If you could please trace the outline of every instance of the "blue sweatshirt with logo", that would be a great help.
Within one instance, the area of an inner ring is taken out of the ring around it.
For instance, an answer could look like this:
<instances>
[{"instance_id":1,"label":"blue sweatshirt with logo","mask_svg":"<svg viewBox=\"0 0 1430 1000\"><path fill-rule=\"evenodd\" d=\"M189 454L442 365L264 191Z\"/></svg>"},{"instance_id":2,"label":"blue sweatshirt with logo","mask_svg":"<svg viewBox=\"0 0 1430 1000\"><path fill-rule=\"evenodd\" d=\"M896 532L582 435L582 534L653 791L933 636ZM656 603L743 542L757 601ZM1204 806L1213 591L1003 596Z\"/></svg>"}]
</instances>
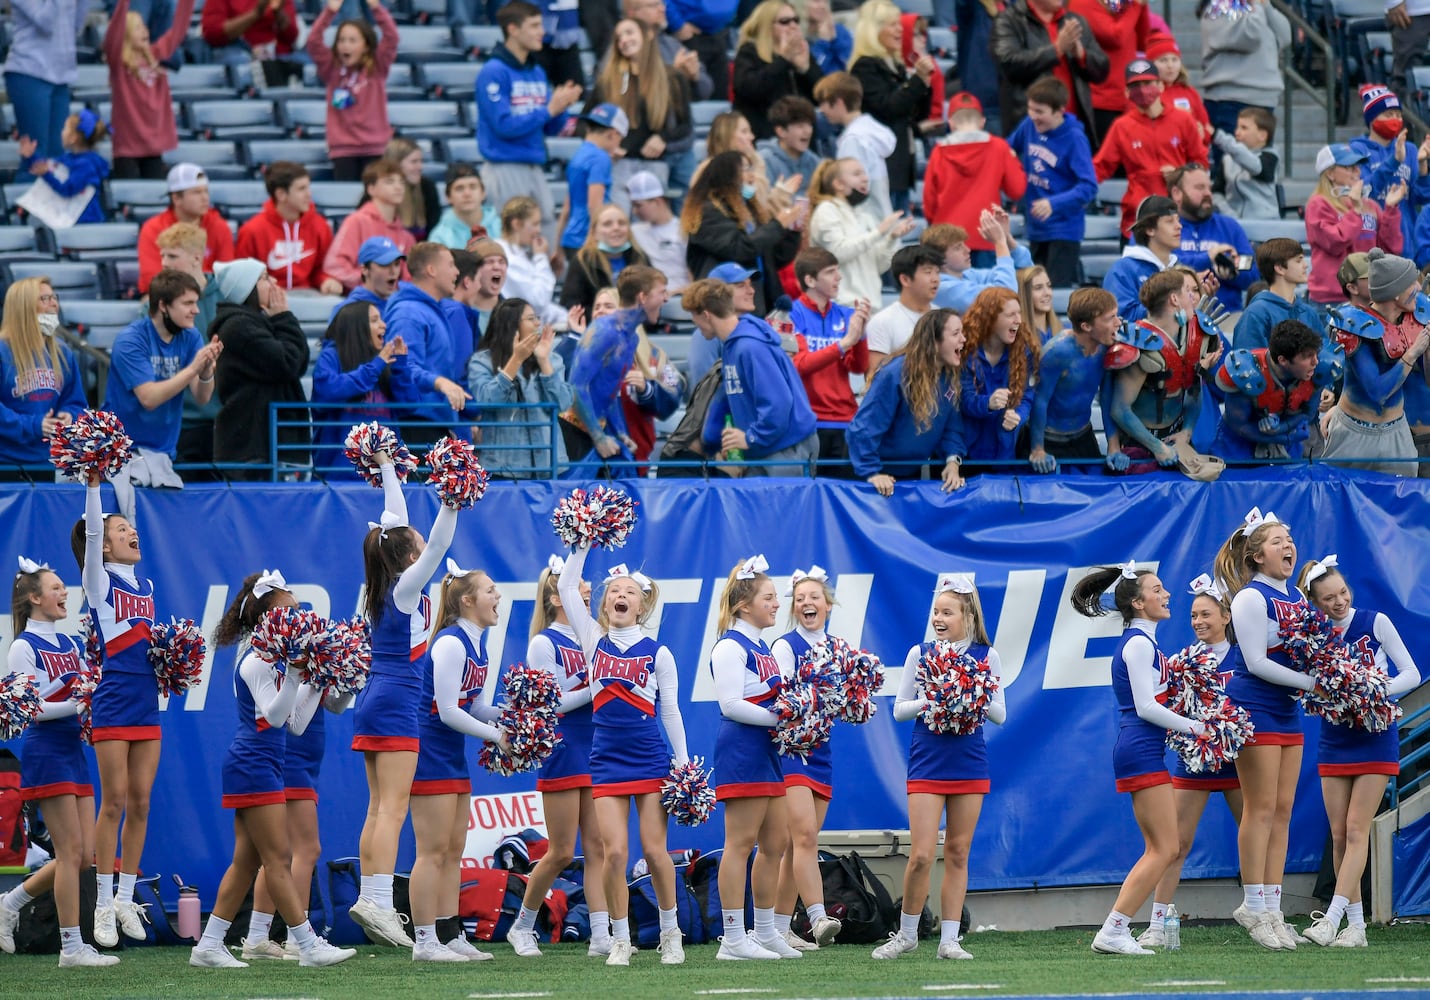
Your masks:
<instances>
[{"instance_id":1,"label":"blue sweatshirt with logo","mask_svg":"<svg viewBox=\"0 0 1430 1000\"><path fill-rule=\"evenodd\" d=\"M1029 118L1024 118L1009 138L1008 143L1023 165L1028 184L1022 204L1026 222L1026 239L1037 242L1060 240L1082 241L1085 234L1085 209L1097 195L1097 183L1089 141L1082 123L1070 115L1065 115L1062 124L1046 133L1040 133ZM1030 212L1031 203L1044 199L1050 202L1053 212L1047 220L1036 220Z\"/></svg>"},{"instance_id":2,"label":"blue sweatshirt with logo","mask_svg":"<svg viewBox=\"0 0 1430 1000\"><path fill-rule=\"evenodd\" d=\"M1281 322L1287 320L1298 320L1325 337L1326 331L1322 316L1305 299L1297 298L1291 302L1268 290L1264 290L1253 298L1237 321L1232 337L1234 350L1267 348L1271 329Z\"/></svg>"},{"instance_id":3,"label":"blue sweatshirt with logo","mask_svg":"<svg viewBox=\"0 0 1430 1000\"><path fill-rule=\"evenodd\" d=\"M385 341L389 342L399 336L403 338L408 351L408 365L413 382L418 390L418 401L432 404L411 415L441 423L449 423L455 416L445 396L434 388L438 377L450 377L454 365L452 336L440 302L410 282L400 282L397 290L387 302L382 315L386 326Z\"/></svg>"},{"instance_id":4,"label":"blue sweatshirt with logo","mask_svg":"<svg viewBox=\"0 0 1430 1000\"><path fill-rule=\"evenodd\" d=\"M937 408L928 426L920 428L902 390L904 355L896 355L883 365L872 380L857 414L846 432L850 460L855 472L865 479L882 472L896 477L917 478L917 470L912 465L900 463L946 462L950 456L965 457L965 447L957 387L940 375L936 393Z\"/></svg>"},{"instance_id":5,"label":"blue sweatshirt with logo","mask_svg":"<svg viewBox=\"0 0 1430 1000\"><path fill-rule=\"evenodd\" d=\"M547 108L551 95L550 86L543 70L531 59L521 64L505 45L499 45L477 75L475 97L478 111L477 134L478 145L483 159L493 163L510 162L544 165L547 161L544 136L559 134L570 116L566 113L553 117Z\"/></svg>"},{"instance_id":6,"label":"blue sweatshirt with logo","mask_svg":"<svg viewBox=\"0 0 1430 1000\"><path fill-rule=\"evenodd\" d=\"M815 433L817 423L801 379L781 345L779 336L767 322L746 314L724 343L723 389L713 400L704 425L704 440L711 453L718 451L726 414L732 416L734 426L744 431L748 442L745 458L759 459L792 446Z\"/></svg>"},{"instance_id":7,"label":"blue sweatshirt with logo","mask_svg":"<svg viewBox=\"0 0 1430 1000\"><path fill-rule=\"evenodd\" d=\"M58 362L58 371L49 367L37 368L22 379L16 364L11 344L0 340L0 465L46 465L49 460L49 441L42 438L42 425L46 416L63 412L77 417L87 406L76 357L69 347L46 336L46 345Z\"/></svg>"}]
</instances>

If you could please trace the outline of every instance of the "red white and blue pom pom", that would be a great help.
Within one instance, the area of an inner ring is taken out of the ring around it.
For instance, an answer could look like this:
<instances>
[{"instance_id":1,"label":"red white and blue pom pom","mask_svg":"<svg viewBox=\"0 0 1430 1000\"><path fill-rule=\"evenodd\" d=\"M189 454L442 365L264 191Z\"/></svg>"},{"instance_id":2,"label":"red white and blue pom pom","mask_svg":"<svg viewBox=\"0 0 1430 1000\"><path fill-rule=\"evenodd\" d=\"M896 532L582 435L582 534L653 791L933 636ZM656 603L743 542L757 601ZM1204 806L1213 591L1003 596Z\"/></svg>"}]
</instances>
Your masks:
<instances>
[{"instance_id":1,"label":"red white and blue pom pom","mask_svg":"<svg viewBox=\"0 0 1430 1000\"><path fill-rule=\"evenodd\" d=\"M81 740L87 744L92 744L92 719L91 715L93 694L102 675L102 669L97 666L90 670L78 672L71 683L69 696L78 706L78 715L81 725Z\"/></svg>"},{"instance_id":2,"label":"red white and blue pom pom","mask_svg":"<svg viewBox=\"0 0 1430 1000\"><path fill-rule=\"evenodd\" d=\"M148 657L158 679L161 692L167 696L183 693L199 683L202 676L206 653L206 643L201 630L192 619L171 619L170 623L155 623L151 628L151 642Z\"/></svg>"},{"instance_id":3,"label":"red white and blue pom pom","mask_svg":"<svg viewBox=\"0 0 1430 1000\"><path fill-rule=\"evenodd\" d=\"M115 414L107 411L85 410L69 424L56 429L51 437L50 460L60 473L74 480L85 481L91 471L104 476L110 476L120 471L132 458L134 443Z\"/></svg>"},{"instance_id":4,"label":"red white and blue pom pom","mask_svg":"<svg viewBox=\"0 0 1430 1000\"><path fill-rule=\"evenodd\" d=\"M856 650L841 638L829 637L827 643L831 659L830 669L841 679L838 715L839 720L853 724L864 724L874 717L877 708L873 699L884 684L884 667L877 656L865 650Z\"/></svg>"},{"instance_id":5,"label":"red white and blue pom pom","mask_svg":"<svg viewBox=\"0 0 1430 1000\"><path fill-rule=\"evenodd\" d=\"M0 742L18 738L38 717L42 707L37 688L33 677L27 673L10 672L0 678Z\"/></svg>"},{"instance_id":6,"label":"red white and blue pom pom","mask_svg":"<svg viewBox=\"0 0 1430 1000\"><path fill-rule=\"evenodd\" d=\"M1166 658L1168 676L1165 705L1171 711L1190 718L1201 719L1204 713L1213 709L1225 695L1219 662L1214 651L1205 644L1198 642Z\"/></svg>"},{"instance_id":7,"label":"red white and blue pom pom","mask_svg":"<svg viewBox=\"0 0 1430 1000\"><path fill-rule=\"evenodd\" d=\"M558 538L565 545L571 548L587 545L599 548L616 549L625 545L636 522L635 508L638 503L624 492L606 486L597 486L590 490L576 489L558 503L552 515L552 523Z\"/></svg>"},{"instance_id":8,"label":"red white and blue pom pom","mask_svg":"<svg viewBox=\"0 0 1430 1000\"><path fill-rule=\"evenodd\" d=\"M1224 696L1197 718L1206 727L1200 735L1168 732L1167 744L1182 759L1189 773L1196 774L1214 771L1234 761L1245 744L1254 734L1254 728L1247 710L1233 704Z\"/></svg>"},{"instance_id":9,"label":"red white and blue pom pom","mask_svg":"<svg viewBox=\"0 0 1430 1000\"><path fill-rule=\"evenodd\" d=\"M249 637L252 650L270 663L288 663L308 657L314 640L324 628L323 619L313 611L295 607L276 607L268 610L260 618Z\"/></svg>"},{"instance_id":10,"label":"red white and blue pom pom","mask_svg":"<svg viewBox=\"0 0 1430 1000\"><path fill-rule=\"evenodd\" d=\"M344 620L326 620L311 642L307 673L309 683L328 692L343 693L354 693L366 686L371 666L370 628L363 617Z\"/></svg>"},{"instance_id":11,"label":"red white and blue pom pom","mask_svg":"<svg viewBox=\"0 0 1430 1000\"><path fill-rule=\"evenodd\" d=\"M449 435L440 441L427 453L426 462L433 471L428 482L435 487L440 501L444 506L458 510L470 508L484 496L490 477L478 460L469 442Z\"/></svg>"},{"instance_id":12,"label":"red white and blue pom pom","mask_svg":"<svg viewBox=\"0 0 1430 1000\"><path fill-rule=\"evenodd\" d=\"M395 474L400 481L405 481L418 464L410 452L391 429L376 422L369 422L352 426L345 439L345 456L353 465L359 476L375 487L382 488L380 468L375 459L376 453L385 452L391 460Z\"/></svg>"},{"instance_id":13,"label":"red white and blue pom pom","mask_svg":"<svg viewBox=\"0 0 1430 1000\"><path fill-rule=\"evenodd\" d=\"M932 732L946 734L971 734L983 724L999 684L986 660L979 661L965 653L958 652L953 642L937 642L921 657L917 670L918 687L928 704L919 715Z\"/></svg>"},{"instance_id":14,"label":"red white and blue pom pom","mask_svg":"<svg viewBox=\"0 0 1430 1000\"><path fill-rule=\"evenodd\" d=\"M1324 613L1308 605L1298 605L1279 630L1281 642L1296 668L1311 675L1316 680L1316 687L1302 696L1303 706L1308 713L1321 716L1333 724L1353 726L1372 732L1383 732L1403 714L1401 708L1386 694L1388 678L1383 668L1358 656L1343 640L1339 631Z\"/></svg>"},{"instance_id":15,"label":"red white and blue pom pom","mask_svg":"<svg viewBox=\"0 0 1430 1000\"><path fill-rule=\"evenodd\" d=\"M528 711L549 709L555 712L562 697L562 691L559 683L550 671L518 663L505 672L503 679L504 703L519 710Z\"/></svg>"},{"instance_id":16,"label":"red white and blue pom pom","mask_svg":"<svg viewBox=\"0 0 1430 1000\"><path fill-rule=\"evenodd\" d=\"M1210 0L1201 16L1206 20L1227 19L1234 20L1243 16L1252 10L1254 4L1249 0Z\"/></svg>"},{"instance_id":17,"label":"red white and blue pom pom","mask_svg":"<svg viewBox=\"0 0 1430 1000\"><path fill-rule=\"evenodd\" d=\"M691 758L684 766L673 763L670 773L661 786L661 804L668 814L679 826L697 826L706 822L713 812L716 799L715 791L709 785L708 772L704 770L704 759L698 756Z\"/></svg>"},{"instance_id":18,"label":"red white and blue pom pom","mask_svg":"<svg viewBox=\"0 0 1430 1000\"><path fill-rule=\"evenodd\" d=\"M793 676L782 684L772 709L780 720L773 734L779 753L786 756L797 755L804 759L830 738L833 726L844 710L844 678L838 669L835 652L827 639L810 647L797 663Z\"/></svg>"},{"instance_id":19,"label":"red white and blue pom pom","mask_svg":"<svg viewBox=\"0 0 1430 1000\"><path fill-rule=\"evenodd\" d=\"M101 637L94 624L94 618L92 613L86 613L81 616L79 630L81 638L83 658L90 672L94 672L97 676L103 665L103 651Z\"/></svg>"},{"instance_id":20,"label":"red white and blue pom pom","mask_svg":"<svg viewBox=\"0 0 1430 1000\"><path fill-rule=\"evenodd\" d=\"M502 711L498 726L506 736L508 748L504 750L498 743L485 742L477 758L482 767L500 776L508 776L537 769L552 753L562 738L557 731L558 717L553 708L524 710L508 705Z\"/></svg>"}]
</instances>

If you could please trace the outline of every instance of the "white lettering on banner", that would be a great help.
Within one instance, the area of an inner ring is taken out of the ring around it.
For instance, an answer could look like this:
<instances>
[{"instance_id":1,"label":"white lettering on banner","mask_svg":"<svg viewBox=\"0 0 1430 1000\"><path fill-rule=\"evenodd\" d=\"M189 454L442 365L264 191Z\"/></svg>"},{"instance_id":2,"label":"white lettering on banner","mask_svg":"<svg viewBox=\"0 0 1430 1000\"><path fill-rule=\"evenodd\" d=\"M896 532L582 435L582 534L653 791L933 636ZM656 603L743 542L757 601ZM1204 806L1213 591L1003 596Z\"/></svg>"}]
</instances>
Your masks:
<instances>
[{"instance_id":1,"label":"white lettering on banner","mask_svg":"<svg viewBox=\"0 0 1430 1000\"><path fill-rule=\"evenodd\" d=\"M494 852L504 838L531 827L545 836L546 830L541 794L533 791L479 796L472 796L470 800L467 835L461 863L462 867L492 867Z\"/></svg>"},{"instance_id":2,"label":"white lettering on banner","mask_svg":"<svg viewBox=\"0 0 1430 1000\"><path fill-rule=\"evenodd\" d=\"M204 609L199 625L205 638L210 637L227 607L229 589L227 585L210 585L205 601ZM189 689L184 699L184 710L198 712L204 709L210 680L213 673L215 659L214 650L210 648L205 658L202 674L197 685ZM161 694L160 699L160 710L167 710L169 699ZM167 615L163 620L167 621Z\"/></svg>"},{"instance_id":3,"label":"white lettering on banner","mask_svg":"<svg viewBox=\"0 0 1430 1000\"><path fill-rule=\"evenodd\" d=\"M1043 684L1043 689L1110 686L1111 655L1100 657L1088 657L1086 653L1088 641L1096 638L1117 637L1123 632L1123 626L1119 615L1112 613L1095 619L1086 617L1073 610L1069 599L1073 589L1091 567L1069 568L1057 607ZM1156 571L1158 562L1138 563L1138 568Z\"/></svg>"}]
</instances>

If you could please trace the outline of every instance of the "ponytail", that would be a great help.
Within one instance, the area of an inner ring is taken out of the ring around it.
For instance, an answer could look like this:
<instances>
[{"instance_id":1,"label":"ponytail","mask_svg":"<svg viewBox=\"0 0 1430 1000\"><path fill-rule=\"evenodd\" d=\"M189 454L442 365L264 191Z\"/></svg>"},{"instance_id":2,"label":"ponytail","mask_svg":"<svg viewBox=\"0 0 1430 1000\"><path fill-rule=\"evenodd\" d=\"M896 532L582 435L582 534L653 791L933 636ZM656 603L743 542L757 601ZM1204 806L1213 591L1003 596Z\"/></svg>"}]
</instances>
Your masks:
<instances>
[{"instance_id":1,"label":"ponytail","mask_svg":"<svg viewBox=\"0 0 1430 1000\"><path fill-rule=\"evenodd\" d=\"M479 570L470 570L459 577L447 572L442 579L437 600L437 608L428 642L429 648L441 631L452 626L461 616L461 598L473 595L481 581L487 578L487 574Z\"/></svg>"},{"instance_id":2,"label":"ponytail","mask_svg":"<svg viewBox=\"0 0 1430 1000\"><path fill-rule=\"evenodd\" d=\"M1137 571L1135 578L1125 578L1120 567L1097 567L1087 574L1075 585L1069 601L1076 612L1090 618L1102 617L1114 610L1121 614L1124 624L1129 624L1137 614L1131 603L1141 597L1142 577L1152 574L1145 570ZM1112 589L1113 608L1108 608L1103 601L1103 596Z\"/></svg>"},{"instance_id":3,"label":"ponytail","mask_svg":"<svg viewBox=\"0 0 1430 1000\"><path fill-rule=\"evenodd\" d=\"M251 633L265 613L276 605L283 595L291 596L289 591L275 588L270 590L261 597L253 597L252 590L262 574L253 572L243 580L237 593L212 633L212 644L217 648L234 645Z\"/></svg>"},{"instance_id":4,"label":"ponytail","mask_svg":"<svg viewBox=\"0 0 1430 1000\"><path fill-rule=\"evenodd\" d=\"M386 599L402 574L412 562L416 553L416 531L406 526L384 529L376 527L370 528L363 542L363 553L365 576L365 614L374 627L378 625L384 613Z\"/></svg>"},{"instance_id":5,"label":"ponytail","mask_svg":"<svg viewBox=\"0 0 1430 1000\"><path fill-rule=\"evenodd\" d=\"M740 612L749 606L758 593L762 585L770 579L766 573L757 573L747 579L736 579L744 564L738 564L729 574L721 600L716 632L722 634L732 627Z\"/></svg>"},{"instance_id":6,"label":"ponytail","mask_svg":"<svg viewBox=\"0 0 1430 1000\"><path fill-rule=\"evenodd\" d=\"M12 593L12 612L13 638L18 638L28 625L32 611L32 599L43 594L45 573L54 574L46 565L31 573L17 572Z\"/></svg>"},{"instance_id":7,"label":"ponytail","mask_svg":"<svg viewBox=\"0 0 1430 1000\"><path fill-rule=\"evenodd\" d=\"M538 580L536 597L529 638L533 638L551 626L561 609L555 602L559 597L558 592L559 576L547 568L542 573Z\"/></svg>"}]
</instances>

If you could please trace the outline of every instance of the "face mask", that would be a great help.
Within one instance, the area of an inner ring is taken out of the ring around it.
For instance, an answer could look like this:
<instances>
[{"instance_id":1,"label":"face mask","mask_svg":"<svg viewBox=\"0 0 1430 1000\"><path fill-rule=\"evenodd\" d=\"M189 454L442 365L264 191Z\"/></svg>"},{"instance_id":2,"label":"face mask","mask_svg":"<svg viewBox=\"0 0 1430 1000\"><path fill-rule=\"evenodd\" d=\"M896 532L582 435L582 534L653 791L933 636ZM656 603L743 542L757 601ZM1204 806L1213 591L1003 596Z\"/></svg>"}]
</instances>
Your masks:
<instances>
[{"instance_id":1,"label":"face mask","mask_svg":"<svg viewBox=\"0 0 1430 1000\"><path fill-rule=\"evenodd\" d=\"M1128 97L1129 102L1140 110L1145 111L1149 109L1160 99L1160 94L1155 88L1146 86L1132 87Z\"/></svg>"},{"instance_id":2,"label":"face mask","mask_svg":"<svg viewBox=\"0 0 1430 1000\"><path fill-rule=\"evenodd\" d=\"M185 328L180 326L174 322L166 310L162 315L162 320L165 328L168 333L173 336L177 336L183 333Z\"/></svg>"},{"instance_id":3,"label":"face mask","mask_svg":"<svg viewBox=\"0 0 1430 1000\"><path fill-rule=\"evenodd\" d=\"M1185 310L1180 308L1175 311L1174 316L1179 328L1185 328L1187 324L1187 314Z\"/></svg>"},{"instance_id":4,"label":"face mask","mask_svg":"<svg viewBox=\"0 0 1430 1000\"><path fill-rule=\"evenodd\" d=\"M751 200L755 197L757 192L756 187L752 184L743 184L740 190L741 196L746 201Z\"/></svg>"},{"instance_id":5,"label":"face mask","mask_svg":"<svg viewBox=\"0 0 1430 1000\"><path fill-rule=\"evenodd\" d=\"M608 254L619 254L628 251L632 246L631 242L628 240L618 246L613 246L603 241L598 241L598 247L601 252Z\"/></svg>"},{"instance_id":6,"label":"face mask","mask_svg":"<svg viewBox=\"0 0 1430 1000\"><path fill-rule=\"evenodd\" d=\"M855 190L851 190L846 197L846 199L851 207L857 207L865 202L869 196L868 193Z\"/></svg>"},{"instance_id":7,"label":"face mask","mask_svg":"<svg viewBox=\"0 0 1430 1000\"><path fill-rule=\"evenodd\" d=\"M1335 193L1337 197L1344 198L1349 196L1352 190L1351 186L1343 185L1335 188Z\"/></svg>"},{"instance_id":8,"label":"face mask","mask_svg":"<svg viewBox=\"0 0 1430 1000\"><path fill-rule=\"evenodd\" d=\"M39 313L37 316L39 326L43 335L52 337L59 326L59 315L56 313Z\"/></svg>"},{"instance_id":9,"label":"face mask","mask_svg":"<svg viewBox=\"0 0 1430 1000\"><path fill-rule=\"evenodd\" d=\"M1379 118L1372 122L1370 128L1374 133L1382 138L1389 140L1395 139L1404 131L1405 125L1404 120Z\"/></svg>"}]
</instances>

